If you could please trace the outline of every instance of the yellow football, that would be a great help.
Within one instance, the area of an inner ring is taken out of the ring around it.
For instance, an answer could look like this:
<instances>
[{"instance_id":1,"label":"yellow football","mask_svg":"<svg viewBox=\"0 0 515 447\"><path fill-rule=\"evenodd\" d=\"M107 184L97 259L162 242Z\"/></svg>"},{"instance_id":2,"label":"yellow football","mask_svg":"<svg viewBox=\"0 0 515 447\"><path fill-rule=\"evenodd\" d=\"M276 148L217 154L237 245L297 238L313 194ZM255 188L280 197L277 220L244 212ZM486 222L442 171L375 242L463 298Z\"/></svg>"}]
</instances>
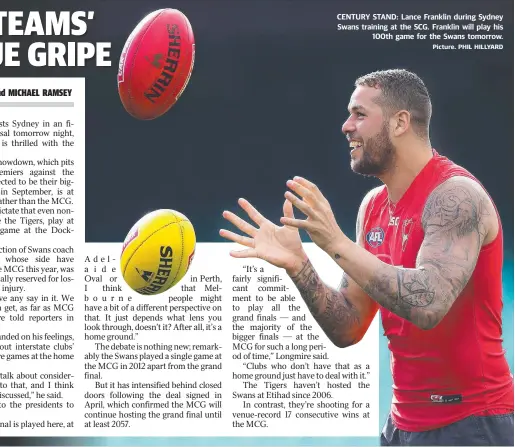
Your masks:
<instances>
[{"instance_id":1,"label":"yellow football","mask_svg":"<svg viewBox=\"0 0 515 447\"><path fill-rule=\"evenodd\" d=\"M176 211L167 209L160 209L147 214L135 223L127 235L123 244L120 262L121 274L128 286L135 291L143 295L156 295L166 291L178 283L188 271L194 255L196 243L195 231L192 224L186 216Z\"/></svg>"}]
</instances>

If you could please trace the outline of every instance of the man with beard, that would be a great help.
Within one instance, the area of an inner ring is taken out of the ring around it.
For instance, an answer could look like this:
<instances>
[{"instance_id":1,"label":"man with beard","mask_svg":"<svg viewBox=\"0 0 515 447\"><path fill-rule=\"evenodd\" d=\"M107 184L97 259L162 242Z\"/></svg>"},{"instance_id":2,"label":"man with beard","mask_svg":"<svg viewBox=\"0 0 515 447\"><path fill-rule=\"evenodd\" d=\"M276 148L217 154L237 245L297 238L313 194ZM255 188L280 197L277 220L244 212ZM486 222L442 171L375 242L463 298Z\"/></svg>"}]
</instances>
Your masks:
<instances>
[{"instance_id":1,"label":"man with beard","mask_svg":"<svg viewBox=\"0 0 515 447\"><path fill-rule=\"evenodd\" d=\"M344 234L337 224L330 205L316 185L301 177L288 181L281 227L264 218L246 199L238 202L256 226L226 211L224 217L249 236L242 236L226 230L220 230L221 236L246 246L244 250L230 252L236 258L257 257L284 269L293 281L317 322L335 345L345 347L359 343L379 309L389 345L394 386L391 410L381 436L381 445L513 445L513 380L504 354L501 335L503 239L500 218L490 197L478 180L466 170L440 155L432 148L429 138L431 101L423 80L407 70L386 70L368 74L358 79L348 107L350 114L342 129L351 146L351 167L354 172L379 178L383 184L366 195L358 212L355 243ZM322 282L302 248L298 229L303 229L344 271L340 286L335 290ZM293 205L308 217L304 220L294 218Z\"/></svg>"}]
</instances>

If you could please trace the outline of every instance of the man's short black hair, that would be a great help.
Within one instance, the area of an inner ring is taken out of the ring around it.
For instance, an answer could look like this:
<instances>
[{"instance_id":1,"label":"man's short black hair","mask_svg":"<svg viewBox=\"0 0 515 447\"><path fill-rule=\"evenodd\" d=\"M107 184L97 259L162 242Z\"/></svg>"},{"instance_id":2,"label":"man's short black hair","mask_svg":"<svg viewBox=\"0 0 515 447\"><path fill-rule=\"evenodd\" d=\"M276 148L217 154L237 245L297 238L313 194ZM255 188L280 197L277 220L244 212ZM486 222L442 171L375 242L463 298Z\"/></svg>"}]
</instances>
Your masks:
<instances>
[{"instance_id":1,"label":"man's short black hair","mask_svg":"<svg viewBox=\"0 0 515 447\"><path fill-rule=\"evenodd\" d=\"M376 71L360 77L355 81L355 86L365 86L377 88L381 89L381 94L378 98L378 102L388 116L400 110L406 110L410 113L414 131L421 137L428 137L432 108L429 93L422 79L415 74L404 69L390 69L388 70Z\"/></svg>"}]
</instances>

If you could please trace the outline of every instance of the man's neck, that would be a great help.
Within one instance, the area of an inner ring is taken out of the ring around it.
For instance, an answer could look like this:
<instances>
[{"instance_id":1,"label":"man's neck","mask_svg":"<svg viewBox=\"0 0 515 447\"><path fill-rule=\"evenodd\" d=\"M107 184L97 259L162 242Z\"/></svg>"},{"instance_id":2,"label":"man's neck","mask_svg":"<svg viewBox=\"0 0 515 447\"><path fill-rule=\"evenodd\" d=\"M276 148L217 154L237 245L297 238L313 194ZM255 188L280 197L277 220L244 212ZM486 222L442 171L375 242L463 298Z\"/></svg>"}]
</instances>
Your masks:
<instances>
[{"instance_id":1,"label":"man's neck","mask_svg":"<svg viewBox=\"0 0 515 447\"><path fill-rule=\"evenodd\" d=\"M397 203L407 190L413 181L434 155L430 144L425 146L425 144L417 147L413 147L408 150L402 151L398 151L394 166L386 173L378 178L386 185L389 198L392 204Z\"/></svg>"}]
</instances>

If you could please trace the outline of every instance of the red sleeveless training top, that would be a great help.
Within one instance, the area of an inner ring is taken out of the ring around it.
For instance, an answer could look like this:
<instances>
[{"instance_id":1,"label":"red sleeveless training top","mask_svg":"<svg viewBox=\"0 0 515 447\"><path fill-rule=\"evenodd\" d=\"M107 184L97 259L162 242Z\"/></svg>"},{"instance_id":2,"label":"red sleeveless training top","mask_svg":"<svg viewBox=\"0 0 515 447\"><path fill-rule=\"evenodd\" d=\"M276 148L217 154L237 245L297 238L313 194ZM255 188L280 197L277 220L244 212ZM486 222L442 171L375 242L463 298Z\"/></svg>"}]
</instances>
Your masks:
<instances>
[{"instance_id":1,"label":"red sleeveless training top","mask_svg":"<svg viewBox=\"0 0 515 447\"><path fill-rule=\"evenodd\" d=\"M495 240L482 248L472 277L445 317L434 329L426 331L380 307L381 318L391 355L391 368L393 379L392 420L399 429L407 431L424 431L441 427L486 410L499 413L513 412L514 402L513 377L510 372L502 344L502 326L501 322L503 245L501 222L499 218L499 232ZM477 181L469 172L434 151L433 157L422 170L396 205L390 219L386 186L382 187L371 199L366 210L364 221L365 248L388 264L412 268L416 267L416 257L424 237L421 221L422 210L429 195L439 184L453 176L464 176Z\"/></svg>"}]
</instances>

